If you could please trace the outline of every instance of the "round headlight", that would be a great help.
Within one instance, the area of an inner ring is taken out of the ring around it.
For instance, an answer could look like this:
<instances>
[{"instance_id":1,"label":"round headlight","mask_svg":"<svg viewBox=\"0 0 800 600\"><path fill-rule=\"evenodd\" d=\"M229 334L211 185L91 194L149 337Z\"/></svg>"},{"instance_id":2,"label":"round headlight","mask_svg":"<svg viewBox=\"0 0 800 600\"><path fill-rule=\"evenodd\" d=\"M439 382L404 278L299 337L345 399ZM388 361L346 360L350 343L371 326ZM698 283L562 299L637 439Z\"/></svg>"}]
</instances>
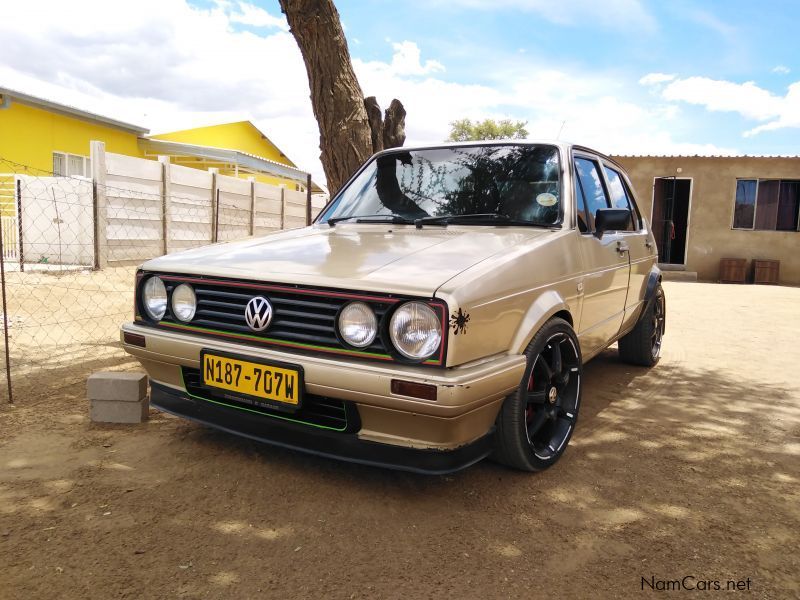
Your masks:
<instances>
[{"instance_id":1,"label":"round headlight","mask_svg":"<svg viewBox=\"0 0 800 600\"><path fill-rule=\"evenodd\" d=\"M196 296L191 286L187 284L181 284L172 291L171 300L172 312L177 319L184 322L188 322L194 317L196 309Z\"/></svg>"},{"instance_id":2,"label":"round headlight","mask_svg":"<svg viewBox=\"0 0 800 600\"><path fill-rule=\"evenodd\" d=\"M149 317L156 321L160 320L164 317L167 306L167 294L165 286L162 280L155 276L150 278L144 283L142 300L144 308Z\"/></svg>"},{"instance_id":3,"label":"round headlight","mask_svg":"<svg viewBox=\"0 0 800 600\"><path fill-rule=\"evenodd\" d=\"M392 342L399 353L410 359L421 360L431 356L439 347L441 340L441 322L431 307L424 303L413 301L404 304L395 311L391 319L389 330Z\"/></svg>"},{"instance_id":4,"label":"round headlight","mask_svg":"<svg viewBox=\"0 0 800 600\"><path fill-rule=\"evenodd\" d=\"M376 337L377 331L377 319L372 309L366 304L362 302L352 302L344 307L341 311L338 318L338 326L341 337L349 344L355 347L362 348L370 345Z\"/></svg>"}]
</instances>

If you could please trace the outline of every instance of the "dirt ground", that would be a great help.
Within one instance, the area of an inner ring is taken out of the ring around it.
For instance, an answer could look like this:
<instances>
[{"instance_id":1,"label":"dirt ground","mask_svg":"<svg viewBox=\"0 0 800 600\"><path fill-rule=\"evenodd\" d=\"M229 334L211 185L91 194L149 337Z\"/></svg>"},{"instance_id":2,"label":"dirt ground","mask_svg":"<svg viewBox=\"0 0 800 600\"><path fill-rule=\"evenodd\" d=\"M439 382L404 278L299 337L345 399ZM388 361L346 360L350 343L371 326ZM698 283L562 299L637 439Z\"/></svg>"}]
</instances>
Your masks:
<instances>
[{"instance_id":1,"label":"dirt ground","mask_svg":"<svg viewBox=\"0 0 800 600\"><path fill-rule=\"evenodd\" d=\"M702 581L739 582L750 598L800 598L800 350L800 288L667 283L668 318L663 360L651 371L621 364L611 349L587 366L578 429L564 458L552 470L536 475L517 473L486 461L456 475L429 477L346 464L251 443L152 411L150 422L139 426L105 426L89 423L83 383L66 379L55 392L30 385L14 407L0 407L0 597L5 598L590 598L623 598L653 594L674 579L702 590ZM97 368L119 363L98 361Z\"/></svg>"}]
</instances>

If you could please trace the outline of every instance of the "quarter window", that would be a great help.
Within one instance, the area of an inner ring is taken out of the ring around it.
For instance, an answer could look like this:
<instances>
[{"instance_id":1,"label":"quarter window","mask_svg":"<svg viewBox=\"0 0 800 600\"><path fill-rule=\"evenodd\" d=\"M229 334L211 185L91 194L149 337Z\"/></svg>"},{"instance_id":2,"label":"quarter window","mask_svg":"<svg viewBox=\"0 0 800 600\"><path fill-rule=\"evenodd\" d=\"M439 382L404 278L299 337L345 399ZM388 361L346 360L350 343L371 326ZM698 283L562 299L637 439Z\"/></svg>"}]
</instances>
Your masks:
<instances>
[{"instance_id":1,"label":"quarter window","mask_svg":"<svg viewBox=\"0 0 800 600\"><path fill-rule=\"evenodd\" d=\"M637 218L635 213L623 180L621 176L617 171L606 166L604 168L609 185L612 207L615 208L626 209L631 212L631 216L627 230L631 231L636 229L634 224Z\"/></svg>"}]
</instances>

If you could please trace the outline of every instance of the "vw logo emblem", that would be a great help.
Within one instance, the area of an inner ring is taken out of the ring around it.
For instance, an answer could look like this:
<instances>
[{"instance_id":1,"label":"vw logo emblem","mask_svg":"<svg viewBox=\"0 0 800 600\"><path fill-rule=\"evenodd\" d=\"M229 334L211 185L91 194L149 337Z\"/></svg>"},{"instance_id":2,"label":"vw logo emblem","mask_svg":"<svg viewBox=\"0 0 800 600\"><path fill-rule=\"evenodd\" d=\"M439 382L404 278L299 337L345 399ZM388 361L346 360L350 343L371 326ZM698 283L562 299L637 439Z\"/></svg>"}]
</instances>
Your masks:
<instances>
[{"instance_id":1,"label":"vw logo emblem","mask_svg":"<svg viewBox=\"0 0 800 600\"><path fill-rule=\"evenodd\" d=\"M246 306L245 313L245 319L249 327L253 330L259 332L264 331L269 325L272 319L273 313L272 307L269 301L260 295L251 299Z\"/></svg>"}]
</instances>

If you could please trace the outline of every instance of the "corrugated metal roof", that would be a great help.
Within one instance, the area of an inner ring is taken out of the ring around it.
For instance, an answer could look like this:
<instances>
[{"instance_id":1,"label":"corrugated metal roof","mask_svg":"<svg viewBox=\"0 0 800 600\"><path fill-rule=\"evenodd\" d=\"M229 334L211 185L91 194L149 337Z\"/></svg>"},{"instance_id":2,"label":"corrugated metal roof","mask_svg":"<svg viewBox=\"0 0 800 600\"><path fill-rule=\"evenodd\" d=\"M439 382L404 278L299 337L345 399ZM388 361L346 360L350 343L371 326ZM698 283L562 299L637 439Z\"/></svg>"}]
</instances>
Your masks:
<instances>
[{"instance_id":1,"label":"corrugated metal roof","mask_svg":"<svg viewBox=\"0 0 800 600\"><path fill-rule=\"evenodd\" d=\"M23 93L9 88L0 87L0 95L7 97L14 101L31 106L42 108L49 111L68 116L77 117L87 121L100 123L126 131L138 135L143 135L149 133L149 129L143 127L120 121L81 109L42 98Z\"/></svg>"},{"instance_id":2,"label":"corrugated metal roof","mask_svg":"<svg viewBox=\"0 0 800 600\"><path fill-rule=\"evenodd\" d=\"M180 155L197 157L234 164L261 172L289 179L306 185L308 173L294 167L239 150L199 145L144 137L139 137L140 143L145 150L167 155ZM312 181L312 191L325 192L325 189Z\"/></svg>"},{"instance_id":3,"label":"corrugated metal roof","mask_svg":"<svg viewBox=\"0 0 800 600\"><path fill-rule=\"evenodd\" d=\"M772 155L768 154L760 155L734 154L706 155L697 154L693 155L663 155L641 154L619 154L611 153L610 156L618 158L733 158L737 159L746 158L761 159L778 158L799 159L800 155L782 155L776 154Z\"/></svg>"}]
</instances>

